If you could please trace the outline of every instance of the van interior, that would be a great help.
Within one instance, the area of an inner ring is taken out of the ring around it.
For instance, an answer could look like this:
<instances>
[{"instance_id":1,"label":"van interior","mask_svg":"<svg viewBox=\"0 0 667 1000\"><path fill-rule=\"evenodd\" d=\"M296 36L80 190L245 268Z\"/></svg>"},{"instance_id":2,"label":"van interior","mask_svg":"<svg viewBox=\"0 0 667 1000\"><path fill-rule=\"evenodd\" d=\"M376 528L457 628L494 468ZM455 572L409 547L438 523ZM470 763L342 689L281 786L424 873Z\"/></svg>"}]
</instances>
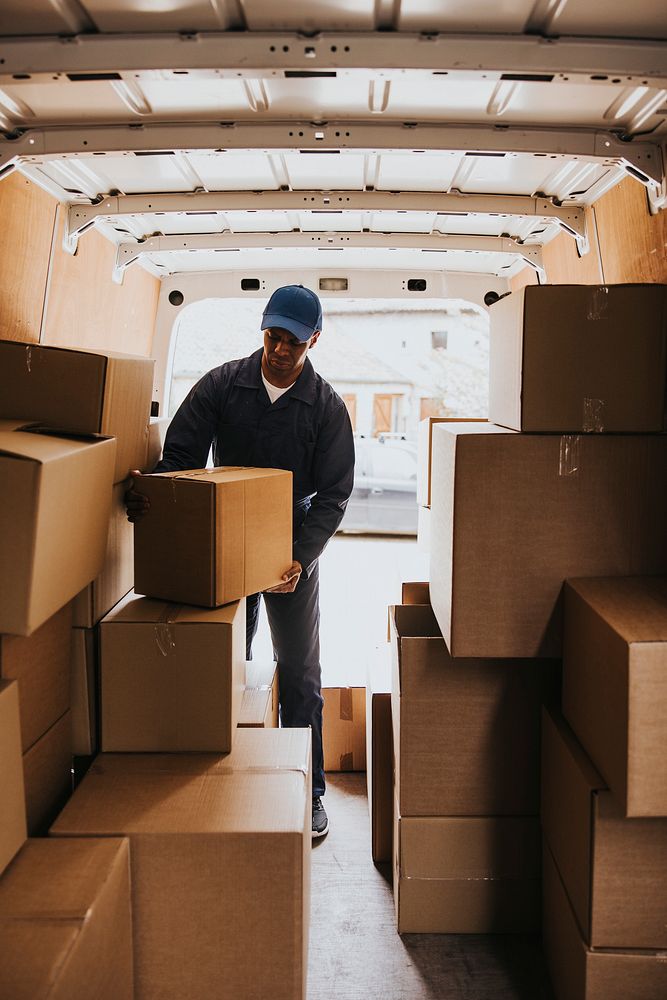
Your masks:
<instances>
[{"instance_id":1,"label":"van interior","mask_svg":"<svg viewBox=\"0 0 667 1000\"><path fill-rule=\"evenodd\" d=\"M566 875L545 848L544 883L553 912L513 933L464 933L424 931L408 920L408 889L422 879L431 887L453 877L443 859L456 857L468 835L453 833L430 875L424 846L405 882L404 924L397 914L401 864L388 848L369 847L368 807L379 810L371 780L371 722L397 695L392 678L391 607L429 601L406 599L406 586L429 580L430 540L424 510L417 502L418 426L423 419L486 420L486 360L478 372L485 385L478 401L431 405L434 389L410 374L391 344L416 345L417 315L440 309L428 328L428 352L450 350L442 323L448 317L486 331L501 300L537 286L667 285L667 16L657 0L467 0L295 0L285 8L270 0L3 0L0 12L0 340L154 359L150 414L162 439L176 398L205 371L206 341L245 351L239 316L252 327L273 289L296 282L315 290L322 300L336 373L357 434L358 477L348 516L323 565L323 665L338 723L363 716L367 745L336 751L329 792L332 832L312 855L312 883L294 984L267 993L251 980L234 979L206 993L193 972L161 980L134 955L136 998L258 997L489 1000L654 1000L667 995L663 956L667 939L602 940L602 946L646 963L636 980L602 971L589 929L570 919ZM382 308L386 313L359 343L383 377L360 376L336 336L346 312L351 329ZM376 717L388 774L389 823L398 837L399 813L393 804L390 729ZM206 303L215 303L206 331L189 318L191 358L177 356L187 318ZM44 938L13 944L3 908L0 874L0 935L17 954L31 954ZM76 785L94 763L97 752L75 754ZM651 856L667 861L667 826L661 825ZM265 960L279 978L291 944ZM55 813L33 824L34 840L43 838ZM125 1000L127 985L88 996ZM509 836L522 858L530 852L519 829ZM266 632L259 659L274 659ZM408 393L414 410L390 409ZM381 675L377 704L369 677ZM461 895L460 910L477 906Z\"/></svg>"}]
</instances>

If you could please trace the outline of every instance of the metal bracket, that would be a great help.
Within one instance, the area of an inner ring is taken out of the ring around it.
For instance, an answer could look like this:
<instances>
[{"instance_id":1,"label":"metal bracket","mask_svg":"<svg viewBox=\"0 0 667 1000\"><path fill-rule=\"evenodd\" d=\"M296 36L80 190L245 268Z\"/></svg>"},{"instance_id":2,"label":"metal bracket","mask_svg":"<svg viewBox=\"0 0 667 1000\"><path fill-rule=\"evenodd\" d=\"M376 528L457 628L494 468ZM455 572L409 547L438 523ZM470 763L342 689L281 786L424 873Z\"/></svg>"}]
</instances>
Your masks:
<instances>
[{"instance_id":1,"label":"metal bracket","mask_svg":"<svg viewBox=\"0 0 667 1000\"><path fill-rule=\"evenodd\" d=\"M551 199L523 196L471 195L460 193L385 192L379 191L335 191L323 192L318 190L268 191L200 192L183 194L129 195L107 197L95 205L72 204L68 207L66 226L68 250L78 242L78 238L100 220L113 222L118 217L157 213L169 213L176 217L187 217L189 213L238 211L245 210L274 212L303 211L370 212L397 211L436 214L475 215L493 213L509 219L531 217L546 223L555 222L580 245L587 244L585 211L582 207L555 205Z\"/></svg>"},{"instance_id":2,"label":"metal bracket","mask_svg":"<svg viewBox=\"0 0 667 1000\"><path fill-rule=\"evenodd\" d=\"M560 36L546 40L538 35L397 32L322 32L307 38L294 31L264 32L217 31L195 33L80 34L72 36L5 37L2 41L2 70L0 82L15 88L23 83L39 83L42 76L55 85L75 87L77 74L130 74L138 85L158 72L166 77L185 72L195 80L222 78L246 79L281 78L286 71L321 71L388 78L409 72L429 74L443 71L458 79L496 79L507 72L556 84L581 78L586 84L603 86L613 77L621 77L625 83L663 88L667 83L667 46L660 40Z\"/></svg>"},{"instance_id":3,"label":"metal bracket","mask_svg":"<svg viewBox=\"0 0 667 1000\"><path fill-rule=\"evenodd\" d=\"M541 246L520 244L509 237L479 236L441 236L418 234L302 232L284 233L229 233L204 235L196 234L162 237L151 237L141 242L123 242L118 245L112 279L119 283L128 267L138 262L142 255L157 253L236 251L246 249L277 250L296 247L309 247L323 249L355 248L368 249L382 248L448 252L500 253L517 255L536 271L542 280L546 279Z\"/></svg>"},{"instance_id":4,"label":"metal bracket","mask_svg":"<svg viewBox=\"0 0 667 1000\"><path fill-rule=\"evenodd\" d=\"M345 153L427 149L433 152L463 152L473 156L490 152L528 154L545 154L622 167L643 183L663 181L663 157L659 141L623 140L613 133L592 129L559 130L510 126L499 129L489 125L469 124L415 124L410 126L365 120L356 122L318 124L293 122L287 123L242 122L226 125L218 123L199 123L90 126L80 129L59 126L27 131L13 138L0 135L0 165L16 155L30 162L63 157L134 151L165 152L202 150L284 152L313 150Z\"/></svg>"},{"instance_id":5,"label":"metal bracket","mask_svg":"<svg viewBox=\"0 0 667 1000\"><path fill-rule=\"evenodd\" d=\"M661 147L661 151L663 163L663 175L661 183L657 183L652 180L647 186L647 198L650 214L655 215L661 211L667 209L667 180L666 176L667 158L667 140L663 140Z\"/></svg>"}]
</instances>

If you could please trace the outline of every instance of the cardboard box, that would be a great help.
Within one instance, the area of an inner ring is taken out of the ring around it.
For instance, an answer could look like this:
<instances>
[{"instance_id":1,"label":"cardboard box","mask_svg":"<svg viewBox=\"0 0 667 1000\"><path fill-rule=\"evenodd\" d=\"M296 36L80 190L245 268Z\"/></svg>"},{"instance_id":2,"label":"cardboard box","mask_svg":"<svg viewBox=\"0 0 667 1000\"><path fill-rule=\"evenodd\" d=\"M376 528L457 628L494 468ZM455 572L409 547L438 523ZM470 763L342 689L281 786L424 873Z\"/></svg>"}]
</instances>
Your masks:
<instances>
[{"instance_id":1,"label":"cardboard box","mask_svg":"<svg viewBox=\"0 0 667 1000\"><path fill-rule=\"evenodd\" d=\"M2 819L0 823L0 874L22 845L27 836L26 825L23 770L22 766L18 687L16 681L0 681L0 802L2 802Z\"/></svg>"},{"instance_id":2,"label":"cardboard box","mask_svg":"<svg viewBox=\"0 0 667 1000\"><path fill-rule=\"evenodd\" d=\"M431 503L432 451L432 432L435 425L441 423L449 423L486 422L484 417L472 418L428 417L421 420L419 424L417 441L418 447L418 466L416 500L419 508L429 508Z\"/></svg>"},{"instance_id":3,"label":"cardboard box","mask_svg":"<svg viewBox=\"0 0 667 1000\"><path fill-rule=\"evenodd\" d=\"M72 650L70 696L72 748L73 755L88 756L97 752L99 744L99 718L98 711L99 689L99 673L98 652L99 630L74 628L72 632Z\"/></svg>"},{"instance_id":4,"label":"cardboard box","mask_svg":"<svg viewBox=\"0 0 667 1000\"><path fill-rule=\"evenodd\" d=\"M2 514L0 521L0 632L26 636L31 634L99 574L103 563L110 508L115 440L67 438L9 421L0 421L0 499Z\"/></svg>"},{"instance_id":5,"label":"cardboard box","mask_svg":"<svg viewBox=\"0 0 667 1000\"><path fill-rule=\"evenodd\" d=\"M526 287L496 303L490 311L489 420L516 430L539 432L656 432L665 430L667 350L667 284L623 284L607 286L554 285Z\"/></svg>"},{"instance_id":6,"label":"cardboard box","mask_svg":"<svg viewBox=\"0 0 667 1000\"><path fill-rule=\"evenodd\" d=\"M100 623L101 746L104 751L208 751L225 752L230 751L238 721L245 684L245 602L237 602L218 609L204 609L181 605L175 606L130 593Z\"/></svg>"},{"instance_id":7,"label":"cardboard box","mask_svg":"<svg viewBox=\"0 0 667 1000\"><path fill-rule=\"evenodd\" d=\"M389 644L384 644L376 649L375 655L369 664L366 689L366 717L367 787L371 832L371 852L374 863L392 863L393 823L393 741L391 710L391 661Z\"/></svg>"},{"instance_id":8,"label":"cardboard box","mask_svg":"<svg viewBox=\"0 0 667 1000\"><path fill-rule=\"evenodd\" d=\"M564 579L575 576L654 574L667 571L667 435L602 435L566 436L519 434L491 424L436 424L433 434L434 473L431 518L430 594L433 607L452 656L509 657L560 656L562 643L561 594Z\"/></svg>"},{"instance_id":9,"label":"cardboard box","mask_svg":"<svg viewBox=\"0 0 667 1000\"><path fill-rule=\"evenodd\" d=\"M181 1000L214 996L220 1000L267 996L277 1000L304 998L307 961L312 809L311 796L310 731L305 729L239 729L232 752L227 756L205 754L99 755L51 831L58 836L100 836L122 834L130 837L136 1000Z\"/></svg>"},{"instance_id":10,"label":"cardboard box","mask_svg":"<svg viewBox=\"0 0 667 1000\"><path fill-rule=\"evenodd\" d=\"M11 341L0 341L0 418L34 421L75 434L99 434L116 437L117 443L113 483L123 481L130 469L141 469L146 456L148 425L152 395L154 361L147 358L79 348L74 349Z\"/></svg>"},{"instance_id":11,"label":"cardboard box","mask_svg":"<svg viewBox=\"0 0 667 1000\"><path fill-rule=\"evenodd\" d=\"M242 697L238 726L242 728L274 728L273 695L270 687L260 688L251 688L245 687Z\"/></svg>"},{"instance_id":12,"label":"cardboard box","mask_svg":"<svg viewBox=\"0 0 667 1000\"><path fill-rule=\"evenodd\" d=\"M114 487L112 496L111 515L109 521L105 557L101 573L74 599L73 626L81 628L92 628L133 588L134 574L134 537L133 524L128 521L124 501L126 486L121 483Z\"/></svg>"},{"instance_id":13,"label":"cardboard box","mask_svg":"<svg viewBox=\"0 0 667 1000\"><path fill-rule=\"evenodd\" d=\"M117 838L99 839L37 839L28 841L0 880L0 936L3 942L3 955L0 964L0 995L13 1000L26 1000L47 997L51 1000L133 1000L133 971L128 842Z\"/></svg>"},{"instance_id":14,"label":"cardboard box","mask_svg":"<svg viewBox=\"0 0 667 1000\"><path fill-rule=\"evenodd\" d=\"M401 817L395 804L393 884L398 933L512 933L538 930L540 921L540 846L539 823L537 817L424 817Z\"/></svg>"},{"instance_id":15,"label":"cardboard box","mask_svg":"<svg viewBox=\"0 0 667 1000\"><path fill-rule=\"evenodd\" d=\"M243 694L238 725L242 727L277 728L279 724L279 693L277 663L273 661L254 661L246 661L246 686Z\"/></svg>"},{"instance_id":16,"label":"cardboard box","mask_svg":"<svg viewBox=\"0 0 667 1000\"><path fill-rule=\"evenodd\" d=\"M667 949L667 819L625 820L605 785L564 720L545 711L542 732L542 824L545 838L554 856L585 941L591 946L605 948Z\"/></svg>"},{"instance_id":17,"label":"cardboard box","mask_svg":"<svg viewBox=\"0 0 667 1000\"><path fill-rule=\"evenodd\" d=\"M401 605L430 605L429 582L402 582Z\"/></svg>"},{"instance_id":18,"label":"cardboard box","mask_svg":"<svg viewBox=\"0 0 667 1000\"><path fill-rule=\"evenodd\" d=\"M662 952L635 951L631 949L599 950L588 948L582 938L559 874L550 851L546 846L543 855L543 946L556 1000L652 1000L660 1000L667 995L667 963Z\"/></svg>"},{"instance_id":19,"label":"cardboard box","mask_svg":"<svg viewBox=\"0 0 667 1000\"><path fill-rule=\"evenodd\" d=\"M571 580L566 583L564 594L564 645L563 712L627 816L667 816L667 577L620 578Z\"/></svg>"},{"instance_id":20,"label":"cardboard box","mask_svg":"<svg viewBox=\"0 0 667 1000\"><path fill-rule=\"evenodd\" d=\"M161 459L166 433L172 418L166 417L151 417L148 426L147 451L146 457L144 463L138 468L149 473L152 471Z\"/></svg>"},{"instance_id":21,"label":"cardboard box","mask_svg":"<svg viewBox=\"0 0 667 1000\"><path fill-rule=\"evenodd\" d=\"M430 552L431 542L431 511L430 507L418 506L417 531L417 544L419 549L425 552Z\"/></svg>"},{"instance_id":22,"label":"cardboard box","mask_svg":"<svg viewBox=\"0 0 667 1000\"><path fill-rule=\"evenodd\" d=\"M25 790L25 804L28 834L33 837L42 834L64 804L71 792L72 780L71 718L68 710L23 756L23 770Z\"/></svg>"},{"instance_id":23,"label":"cardboard box","mask_svg":"<svg viewBox=\"0 0 667 1000\"><path fill-rule=\"evenodd\" d=\"M157 598L211 607L231 602L280 584L282 575L292 563L292 474L282 470L231 467L187 472L163 473L140 478L138 489L150 499L151 511L135 523L135 591Z\"/></svg>"},{"instance_id":24,"label":"cardboard box","mask_svg":"<svg viewBox=\"0 0 667 1000\"><path fill-rule=\"evenodd\" d=\"M0 677L7 679L16 679L18 683L21 724L21 743L23 753L52 726L69 708L70 696L70 676L72 604L68 603L28 637L6 635L0 637Z\"/></svg>"},{"instance_id":25,"label":"cardboard box","mask_svg":"<svg viewBox=\"0 0 667 1000\"><path fill-rule=\"evenodd\" d=\"M401 816L478 816L537 815L539 806L540 748L540 716L542 702L558 691L558 665L555 661L470 659L451 659L430 606L397 606L392 609L392 716L397 789Z\"/></svg>"},{"instance_id":26,"label":"cardboard box","mask_svg":"<svg viewBox=\"0 0 667 1000\"><path fill-rule=\"evenodd\" d=\"M362 771L366 770L366 693L364 687L334 687L321 689L324 700L323 717L323 741L325 768L326 772Z\"/></svg>"}]
</instances>

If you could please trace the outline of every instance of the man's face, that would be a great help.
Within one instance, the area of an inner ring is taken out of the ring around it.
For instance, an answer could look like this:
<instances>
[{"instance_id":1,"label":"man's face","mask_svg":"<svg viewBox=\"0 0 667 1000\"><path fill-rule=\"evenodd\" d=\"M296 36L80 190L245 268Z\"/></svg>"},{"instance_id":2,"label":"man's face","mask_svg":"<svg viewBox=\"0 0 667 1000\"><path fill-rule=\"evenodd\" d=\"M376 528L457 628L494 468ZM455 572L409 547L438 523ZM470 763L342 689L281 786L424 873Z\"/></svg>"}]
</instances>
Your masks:
<instances>
[{"instance_id":1,"label":"man's face","mask_svg":"<svg viewBox=\"0 0 667 1000\"><path fill-rule=\"evenodd\" d=\"M283 329L275 327L264 330L264 361L269 373L273 374L286 384L288 379L292 382L298 377L305 361L308 350L313 346L319 336L319 331L315 332L309 340L304 342L300 341L288 331Z\"/></svg>"}]
</instances>

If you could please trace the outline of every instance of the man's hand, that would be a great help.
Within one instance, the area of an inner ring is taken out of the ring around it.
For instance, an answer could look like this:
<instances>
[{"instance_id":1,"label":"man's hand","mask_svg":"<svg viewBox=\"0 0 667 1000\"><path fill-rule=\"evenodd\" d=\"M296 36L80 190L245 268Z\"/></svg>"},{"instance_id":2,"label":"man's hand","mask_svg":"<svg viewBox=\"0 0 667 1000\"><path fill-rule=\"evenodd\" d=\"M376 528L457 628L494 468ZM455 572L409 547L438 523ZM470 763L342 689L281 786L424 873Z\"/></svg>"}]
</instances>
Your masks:
<instances>
[{"instance_id":1,"label":"man's hand","mask_svg":"<svg viewBox=\"0 0 667 1000\"><path fill-rule=\"evenodd\" d=\"M135 489L135 478L143 474L138 470L130 470L127 476L131 477L131 483L124 495L124 500L126 508L128 520L133 523L137 522L140 518L146 514L150 508L150 501L146 496Z\"/></svg>"},{"instance_id":2,"label":"man's hand","mask_svg":"<svg viewBox=\"0 0 667 1000\"><path fill-rule=\"evenodd\" d=\"M290 593L294 591L298 583L302 570L302 566L298 561L294 561L288 570L282 576L283 583L264 592L268 593Z\"/></svg>"}]
</instances>

